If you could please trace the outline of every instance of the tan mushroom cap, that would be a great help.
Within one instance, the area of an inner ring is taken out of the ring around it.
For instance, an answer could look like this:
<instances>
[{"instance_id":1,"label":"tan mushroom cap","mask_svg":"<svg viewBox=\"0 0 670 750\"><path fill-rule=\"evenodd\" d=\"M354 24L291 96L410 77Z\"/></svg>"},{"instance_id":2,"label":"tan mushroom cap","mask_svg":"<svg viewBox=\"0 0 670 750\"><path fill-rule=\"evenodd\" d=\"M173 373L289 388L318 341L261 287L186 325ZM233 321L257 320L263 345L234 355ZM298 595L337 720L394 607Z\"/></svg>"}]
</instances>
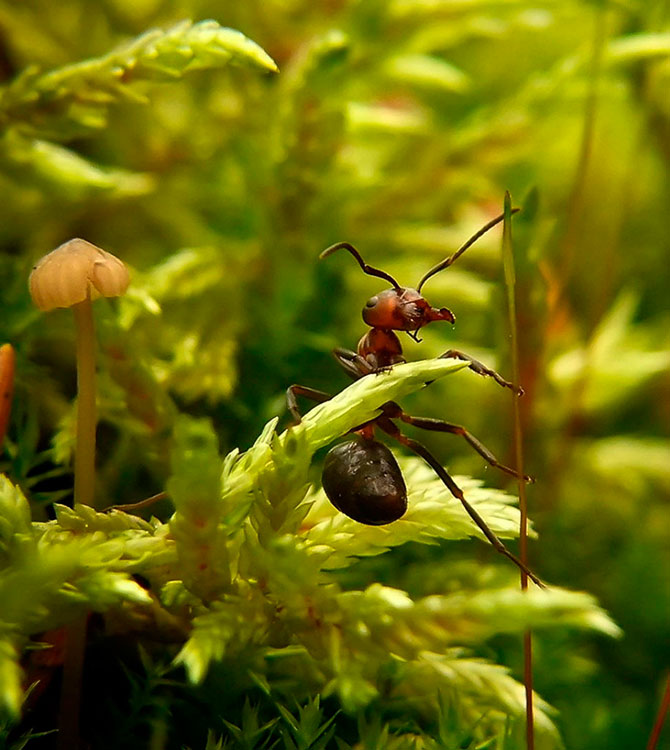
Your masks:
<instances>
[{"instance_id":1,"label":"tan mushroom cap","mask_svg":"<svg viewBox=\"0 0 670 750\"><path fill-rule=\"evenodd\" d=\"M60 307L69 307L82 302L88 298L95 299L101 296L112 297L124 295L129 283L129 274L123 262L113 255L83 239L75 238L63 244L43 257L32 270L29 280L29 288L33 302L40 310L45 311Z\"/></svg>"}]
</instances>

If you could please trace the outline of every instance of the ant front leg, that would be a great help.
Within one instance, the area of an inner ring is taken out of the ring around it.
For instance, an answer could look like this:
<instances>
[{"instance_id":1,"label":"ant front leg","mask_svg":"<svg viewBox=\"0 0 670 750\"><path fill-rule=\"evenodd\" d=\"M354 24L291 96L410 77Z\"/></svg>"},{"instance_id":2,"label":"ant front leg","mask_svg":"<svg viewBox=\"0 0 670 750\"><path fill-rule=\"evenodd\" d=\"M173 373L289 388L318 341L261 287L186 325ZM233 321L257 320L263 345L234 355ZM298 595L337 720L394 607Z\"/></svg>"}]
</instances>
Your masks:
<instances>
[{"instance_id":1,"label":"ant front leg","mask_svg":"<svg viewBox=\"0 0 670 750\"><path fill-rule=\"evenodd\" d=\"M437 358L453 358L468 362L468 367L476 373L485 377L487 376L492 378L501 386L510 389L520 396L524 394L523 389L502 378L502 376L495 371L487 367L482 363L470 356L457 350L448 350Z\"/></svg>"},{"instance_id":2,"label":"ant front leg","mask_svg":"<svg viewBox=\"0 0 670 750\"><path fill-rule=\"evenodd\" d=\"M376 370L365 359L354 351L339 347L333 350L333 355L338 363L350 378L357 380L367 374L370 374Z\"/></svg>"},{"instance_id":3,"label":"ant front leg","mask_svg":"<svg viewBox=\"0 0 670 750\"><path fill-rule=\"evenodd\" d=\"M297 399L298 396L309 399L318 403L323 403L333 398L330 394L305 386L294 384L287 388L286 394L287 406L294 419L296 424L301 424L302 418L298 408Z\"/></svg>"},{"instance_id":4,"label":"ant front leg","mask_svg":"<svg viewBox=\"0 0 670 750\"><path fill-rule=\"evenodd\" d=\"M390 402L383 407L385 416L394 419L399 419L404 422L424 430L459 435L491 466L500 470L505 473L518 479L519 475L515 470L502 464L491 451L464 427L438 419L412 416L403 411L401 407L394 402ZM523 480L529 483L535 482L533 478L527 475L523 475Z\"/></svg>"},{"instance_id":5,"label":"ant front leg","mask_svg":"<svg viewBox=\"0 0 670 750\"><path fill-rule=\"evenodd\" d=\"M497 551L509 559L535 583L539 588L546 588L542 582L517 556L512 553L489 527L473 506L466 499L463 492L440 463L428 450L423 444L402 434L397 426L387 416L380 416L376 423L378 427L419 456L432 468L453 496L459 500L468 514L486 538Z\"/></svg>"}]
</instances>

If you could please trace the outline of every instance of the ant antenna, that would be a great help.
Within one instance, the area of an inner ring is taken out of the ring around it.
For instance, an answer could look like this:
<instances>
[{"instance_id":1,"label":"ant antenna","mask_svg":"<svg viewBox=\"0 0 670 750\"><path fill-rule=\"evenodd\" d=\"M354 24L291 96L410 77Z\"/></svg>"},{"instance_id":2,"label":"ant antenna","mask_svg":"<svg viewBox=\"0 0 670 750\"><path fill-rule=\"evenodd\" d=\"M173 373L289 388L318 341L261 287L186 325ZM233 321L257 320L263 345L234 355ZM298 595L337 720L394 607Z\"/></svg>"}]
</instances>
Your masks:
<instances>
[{"instance_id":1,"label":"ant antenna","mask_svg":"<svg viewBox=\"0 0 670 750\"><path fill-rule=\"evenodd\" d=\"M430 269L421 279L417 287L417 291L420 291L425 282L431 277L442 270L450 266L472 245L484 234L499 223L504 219L505 214L503 213L490 221L478 231L469 239L454 253ZM516 213L522 209L513 207L511 214Z\"/></svg>"},{"instance_id":2,"label":"ant antenna","mask_svg":"<svg viewBox=\"0 0 670 750\"><path fill-rule=\"evenodd\" d=\"M346 249L352 254L359 264L364 273L387 280L391 283L396 291L400 291L402 287L397 282L391 275L379 269L373 267L364 262L364 260L354 246L347 242L339 242L327 248L319 254L320 260L340 249Z\"/></svg>"}]
</instances>

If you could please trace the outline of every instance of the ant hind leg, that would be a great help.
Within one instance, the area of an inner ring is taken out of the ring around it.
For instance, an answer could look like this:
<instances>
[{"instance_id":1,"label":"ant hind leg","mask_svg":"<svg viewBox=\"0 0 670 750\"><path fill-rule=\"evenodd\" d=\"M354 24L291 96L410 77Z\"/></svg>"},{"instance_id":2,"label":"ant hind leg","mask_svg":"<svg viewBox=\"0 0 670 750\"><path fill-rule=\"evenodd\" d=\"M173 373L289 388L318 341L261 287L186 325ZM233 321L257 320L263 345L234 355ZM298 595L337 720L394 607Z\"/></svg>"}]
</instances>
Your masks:
<instances>
[{"instance_id":1,"label":"ant hind leg","mask_svg":"<svg viewBox=\"0 0 670 750\"><path fill-rule=\"evenodd\" d=\"M522 478L525 482L533 483L534 479L527 475L520 477L517 471L501 463L490 450L464 427L438 419L412 416L403 411L399 405L393 402L389 402L385 409L385 416L395 419L399 419L406 423L428 431L447 433L460 436L491 466L515 478Z\"/></svg>"},{"instance_id":2,"label":"ant hind leg","mask_svg":"<svg viewBox=\"0 0 670 750\"><path fill-rule=\"evenodd\" d=\"M436 458L419 442L402 434L396 425L388 417L382 416L377 419L377 426L385 432L424 460L435 472L453 496L459 500L468 514L486 538L497 551L509 559L540 588L547 588L542 582L517 556L512 553L489 527L473 506L466 499L463 492Z\"/></svg>"}]
</instances>

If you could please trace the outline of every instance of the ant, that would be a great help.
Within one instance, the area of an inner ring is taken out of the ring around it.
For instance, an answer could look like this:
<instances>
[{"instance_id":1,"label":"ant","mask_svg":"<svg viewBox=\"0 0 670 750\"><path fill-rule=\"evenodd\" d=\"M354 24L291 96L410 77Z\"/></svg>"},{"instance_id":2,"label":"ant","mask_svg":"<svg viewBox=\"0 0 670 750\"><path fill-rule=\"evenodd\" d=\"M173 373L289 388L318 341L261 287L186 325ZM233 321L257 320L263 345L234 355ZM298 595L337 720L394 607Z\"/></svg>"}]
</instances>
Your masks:
<instances>
[{"instance_id":1,"label":"ant","mask_svg":"<svg viewBox=\"0 0 670 750\"><path fill-rule=\"evenodd\" d=\"M440 463L423 444L403 434L394 419L425 430L459 435L492 466L519 479L517 471L500 463L490 450L463 427L439 419L410 416L394 401L381 405L381 415L352 430L354 438L331 449L325 460L322 478L324 491L335 508L354 520L367 525L384 525L399 519L407 510L407 490L400 468L389 448L374 438L375 429L379 429L422 458L434 471L454 497L460 501L469 515L495 549L513 562L538 586L544 586L537 576L503 544L465 497L463 492ZM393 286L368 299L362 312L363 320L371 329L359 340L356 352L339 347L332 351L338 363L353 380L382 371L405 361L400 340L395 331L403 331L419 343L418 330L434 321L445 320L453 324L456 318L448 308L432 308L420 291L429 278L453 264L480 237L503 220L502 214L487 223L456 251L424 274L416 288L403 287L389 274L366 263L356 248L348 242L338 242L319 254L322 259L341 249L347 250L357 261L364 273L390 282ZM523 391L472 357L457 350L448 350L439 357L464 360L475 373L492 378L500 385L522 396ZM287 389L287 406L298 424L301 419L297 404L297 395L321 403L332 398L329 394L304 386L294 384ZM532 482L532 477L523 476L523 481Z\"/></svg>"}]
</instances>

